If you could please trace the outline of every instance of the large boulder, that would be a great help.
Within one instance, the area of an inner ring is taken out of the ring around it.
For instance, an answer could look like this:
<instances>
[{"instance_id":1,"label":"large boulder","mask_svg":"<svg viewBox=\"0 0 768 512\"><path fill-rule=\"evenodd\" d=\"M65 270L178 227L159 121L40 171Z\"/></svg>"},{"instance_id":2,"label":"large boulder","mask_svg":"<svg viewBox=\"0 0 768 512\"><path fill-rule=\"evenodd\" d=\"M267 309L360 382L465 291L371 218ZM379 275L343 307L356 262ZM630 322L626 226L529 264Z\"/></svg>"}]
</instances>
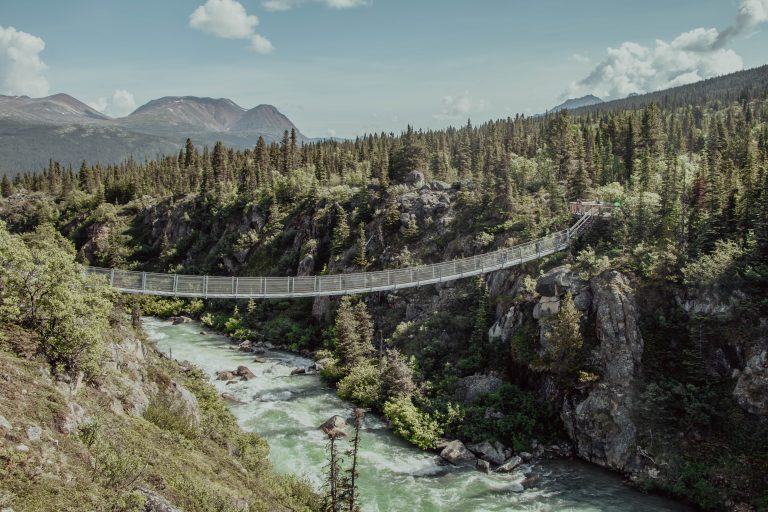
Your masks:
<instances>
[{"instance_id":1,"label":"large boulder","mask_svg":"<svg viewBox=\"0 0 768 512\"><path fill-rule=\"evenodd\" d=\"M483 442L469 445L466 447L480 458L498 466L504 463L505 459L503 452L499 452L493 445L486 441Z\"/></svg>"},{"instance_id":2,"label":"large boulder","mask_svg":"<svg viewBox=\"0 0 768 512\"><path fill-rule=\"evenodd\" d=\"M597 337L600 343L593 355L594 361L598 364L602 380L590 390L565 400L561 415L568 434L575 444L577 454L582 458L603 466L622 471L631 471L637 459L634 449L637 432L632 416L637 388L636 380L638 376L643 350L643 341L638 325L638 312L633 289L625 276L615 271L608 271L593 279L591 285L594 296L593 305Z\"/></svg>"},{"instance_id":3,"label":"large boulder","mask_svg":"<svg viewBox=\"0 0 768 512\"><path fill-rule=\"evenodd\" d=\"M518 307L513 305L509 309L505 314L494 323L488 332L489 339L497 339L506 344L511 338L517 329L522 325L523 317Z\"/></svg>"},{"instance_id":4,"label":"large boulder","mask_svg":"<svg viewBox=\"0 0 768 512\"><path fill-rule=\"evenodd\" d=\"M477 458L460 440L454 440L447 444L440 453L441 457L451 463L458 466L475 466L477 463Z\"/></svg>"},{"instance_id":5,"label":"large boulder","mask_svg":"<svg viewBox=\"0 0 768 512\"><path fill-rule=\"evenodd\" d=\"M768 416L768 359L766 350L748 359L743 371L739 375L733 394L738 404L745 410L753 414L764 416Z\"/></svg>"},{"instance_id":6,"label":"large boulder","mask_svg":"<svg viewBox=\"0 0 768 512\"><path fill-rule=\"evenodd\" d=\"M497 377L489 375L482 375L476 374L458 380L456 385L455 398L462 403L471 403L477 400L482 394L494 392L502 386L503 381Z\"/></svg>"},{"instance_id":7,"label":"large boulder","mask_svg":"<svg viewBox=\"0 0 768 512\"><path fill-rule=\"evenodd\" d=\"M513 456L503 462L496 470L497 472L502 473L508 473L513 471L523 463L523 459L519 456Z\"/></svg>"},{"instance_id":8,"label":"large boulder","mask_svg":"<svg viewBox=\"0 0 768 512\"><path fill-rule=\"evenodd\" d=\"M69 402L67 412L61 417L60 417L57 425L60 432L66 434L71 434L77 431L80 426L87 421L86 413L82 406L74 402Z\"/></svg>"},{"instance_id":9,"label":"large boulder","mask_svg":"<svg viewBox=\"0 0 768 512\"><path fill-rule=\"evenodd\" d=\"M194 427L199 427L201 422L201 414L199 404L195 396L184 386L172 380L167 388L167 392L171 397L178 408L177 412L185 416Z\"/></svg>"},{"instance_id":10,"label":"large boulder","mask_svg":"<svg viewBox=\"0 0 768 512\"><path fill-rule=\"evenodd\" d=\"M237 370L235 371L235 375L239 376L243 380L248 381L256 378L256 376L248 367L240 365L242 366L238 366Z\"/></svg>"}]
</instances>

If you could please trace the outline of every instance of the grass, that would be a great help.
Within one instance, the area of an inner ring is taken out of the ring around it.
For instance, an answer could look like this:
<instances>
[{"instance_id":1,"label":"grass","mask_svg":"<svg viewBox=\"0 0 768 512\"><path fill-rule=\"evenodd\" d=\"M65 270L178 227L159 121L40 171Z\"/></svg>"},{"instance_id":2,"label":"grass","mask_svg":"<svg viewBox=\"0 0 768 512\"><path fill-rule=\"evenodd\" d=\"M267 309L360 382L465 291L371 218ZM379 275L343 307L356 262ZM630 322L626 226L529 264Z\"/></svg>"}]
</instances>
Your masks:
<instances>
[{"instance_id":1,"label":"grass","mask_svg":"<svg viewBox=\"0 0 768 512\"><path fill-rule=\"evenodd\" d=\"M270 467L267 443L255 434L242 432L224 403L198 370L185 372L176 364L151 352L142 363L145 389L152 389L154 381L175 381L187 387L200 403L201 427L196 429L173 418L169 404L153 400L144 417L114 413L111 406L116 399L108 390L115 386L85 387L72 399L82 406L91 419L80 426L80 431L66 436L56 428L68 411L67 395L62 386L43 374L47 363L28 355L19 357L15 349L25 332L0 327L0 368L4 369L0 381L0 413L12 423L14 429L0 439L0 506L13 508L16 512L61 511L143 511L143 494L134 490L139 486L164 496L171 504L185 511L238 511L248 507L249 511L315 510L320 501L309 485L291 476L276 475ZM26 439L25 429L32 424L40 425L44 430L42 443L32 443ZM22 442L29 446L29 452L23 454L14 448ZM116 376L108 371L101 379L107 384Z\"/></svg>"}]
</instances>

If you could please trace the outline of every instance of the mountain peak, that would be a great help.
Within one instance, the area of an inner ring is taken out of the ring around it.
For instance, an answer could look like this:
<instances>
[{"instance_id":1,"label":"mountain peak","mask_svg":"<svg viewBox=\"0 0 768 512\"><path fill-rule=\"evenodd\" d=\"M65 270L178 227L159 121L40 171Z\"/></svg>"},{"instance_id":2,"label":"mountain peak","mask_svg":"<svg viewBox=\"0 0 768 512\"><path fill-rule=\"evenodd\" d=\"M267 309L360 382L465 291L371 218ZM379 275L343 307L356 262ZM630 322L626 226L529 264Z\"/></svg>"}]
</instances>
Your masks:
<instances>
[{"instance_id":1,"label":"mountain peak","mask_svg":"<svg viewBox=\"0 0 768 512\"><path fill-rule=\"evenodd\" d=\"M603 99L591 94L589 94L582 97L568 99L564 102L552 108L549 112L557 112L566 109L571 110L587 106L603 103Z\"/></svg>"}]
</instances>

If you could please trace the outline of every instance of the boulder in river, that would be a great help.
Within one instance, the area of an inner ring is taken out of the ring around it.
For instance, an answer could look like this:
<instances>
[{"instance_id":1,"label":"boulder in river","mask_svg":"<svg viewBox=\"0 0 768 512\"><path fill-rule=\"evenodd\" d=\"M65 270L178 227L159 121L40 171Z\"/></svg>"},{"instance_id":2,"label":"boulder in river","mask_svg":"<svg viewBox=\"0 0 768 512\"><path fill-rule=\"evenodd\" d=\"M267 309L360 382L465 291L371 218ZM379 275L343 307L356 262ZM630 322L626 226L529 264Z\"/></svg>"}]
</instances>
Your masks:
<instances>
[{"instance_id":1,"label":"boulder in river","mask_svg":"<svg viewBox=\"0 0 768 512\"><path fill-rule=\"evenodd\" d=\"M497 468L495 472L503 473L507 473L511 472L519 466L522 462L522 458L518 456L513 456Z\"/></svg>"},{"instance_id":2,"label":"boulder in river","mask_svg":"<svg viewBox=\"0 0 768 512\"><path fill-rule=\"evenodd\" d=\"M244 402L236 398L233 394L224 392L220 395L224 400L230 403L238 405L244 404Z\"/></svg>"},{"instance_id":3,"label":"boulder in river","mask_svg":"<svg viewBox=\"0 0 768 512\"><path fill-rule=\"evenodd\" d=\"M319 428L323 432L330 437L341 437L346 435L342 430L347 427L347 423L345 419L338 415L334 415L323 423Z\"/></svg>"},{"instance_id":4,"label":"boulder in river","mask_svg":"<svg viewBox=\"0 0 768 512\"><path fill-rule=\"evenodd\" d=\"M290 375L298 375L305 374L307 373L307 369L303 367L298 367L296 368L295 368L291 371Z\"/></svg>"},{"instance_id":5,"label":"boulder in river","mask_svg":"<svg viewBox=\"0 0 768 512\"><path fill-rule=\"evenodd\" d=\"M489 462L485 460L479 459L477 462L476 467L478 470L484 473L490 473L491 471L491 467Z\"/></svg>"},{"instance_id":6,"label":"boulder in river","mask_svg":"<svg viewBox=\"0 0 768 512\"><path fill-rule=\"evenodd\" d=\"M255 374L247 367L242 365L237 368L236 372L235 372L237 376L241 377L242 380L248 381L256 378Z\"/></svg>"},{"instance_id":7,"label":"boulder in river","mask_svg":"<svg viewBox=\"0 0 768 512\"><path fill-rule=\"evenodd\" d=\"M262 364L267 362L268 361L267 358L258 356L260 357L253 358L255 363L260 363Z\"/></svg>"},{"instance_id":8,"label":"boulder in river","mask_svg":"<svg viewBox=\"0 0 768 512\"><path fill-rule=\"evenodd\" d=\"M448 443L443 449L440 454L441 457L451 463L458 466L475 466L477 462L477 458L460 440L455 440Z\"/></svg>"},{"instance_id":9,"label":"boulder in river","mask_svg":"<svg viewBox=\"0 0 768 512\"><path fill-rule=\"evenodd\" d=\"M503 453L503 446L502 448L502 454L492 445L489 442L485 441L484 442L473 444L467 446L472 452L482 459L487 461L495 465L500 465L504 463L505 459Z\"/></svg>"},{"instance_id":10,"label":"boulder in river","mask_svg":"<svg viewBox=\"0 0 768 512\"><path fill-rule=\"evenodd\" d=\"M235 376L232 372L228 371L221 371L216 373L216 379L220 381L228 381L233 380Z\"/></svg>"},{"instance_id":11,"label":"boulder in river","mask_svg":"<svg viewBox=\"0 0 768 512\"><path fill-rule=\"evenodd\" d=\"M193 322L194 321L190 318L186 316L178 316L174 317L170 317L173 324L174 325L184 324Z\"/></svg>"}]
</instances>

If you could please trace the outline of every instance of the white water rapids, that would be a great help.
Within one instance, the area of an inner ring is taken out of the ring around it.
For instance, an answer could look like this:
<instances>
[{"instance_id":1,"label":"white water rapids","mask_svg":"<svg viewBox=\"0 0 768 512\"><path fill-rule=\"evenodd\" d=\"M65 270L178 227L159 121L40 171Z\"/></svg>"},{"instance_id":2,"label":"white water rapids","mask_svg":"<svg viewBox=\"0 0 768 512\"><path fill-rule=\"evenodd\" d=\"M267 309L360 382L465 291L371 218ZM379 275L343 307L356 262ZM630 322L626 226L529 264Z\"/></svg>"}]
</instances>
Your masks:
<instances>
[{"instance_id":1,"label":"white water rapids","mask_svg":"<svg viewBox=\"0 0 768 512\"><path fill-rule=\"evenodd\" d=\"M434 453L422 451L408 444L391 432L379 418L369 413L366 417L361 437L360 488L363 510L367 512L430 511L567 511L590 512L601 511L624 512L681 511L690 510L665 498L645 495L623 484L618 476L590 465L573 460L543 461L510 474L485 474L470 468L457 468L446 464ZM236 351L228 339L215 333L200 334L202 326L197 323L174 325L167 321L146 317L144 327L150 339L156 342L158 349L178 360L187 360L202 368L219 391L230 393L245 404L230 406L242 428L257 432L267 440L271 448L271 459L276 471L302 475L318 488L322 485L326 439L317 427L333 415L350 416L353 406L341 399L315 375L289 376L293 368L312 364L309 360L291 354L271 351L264 355L266 363L254 363L254 355ZM229 384L212 379L217 371L236 369L240 365L248 366L256 376L252 381ZM522 490L520 485L526 471L539 477L538 487Z\"/></svg>"}]
</instances>

